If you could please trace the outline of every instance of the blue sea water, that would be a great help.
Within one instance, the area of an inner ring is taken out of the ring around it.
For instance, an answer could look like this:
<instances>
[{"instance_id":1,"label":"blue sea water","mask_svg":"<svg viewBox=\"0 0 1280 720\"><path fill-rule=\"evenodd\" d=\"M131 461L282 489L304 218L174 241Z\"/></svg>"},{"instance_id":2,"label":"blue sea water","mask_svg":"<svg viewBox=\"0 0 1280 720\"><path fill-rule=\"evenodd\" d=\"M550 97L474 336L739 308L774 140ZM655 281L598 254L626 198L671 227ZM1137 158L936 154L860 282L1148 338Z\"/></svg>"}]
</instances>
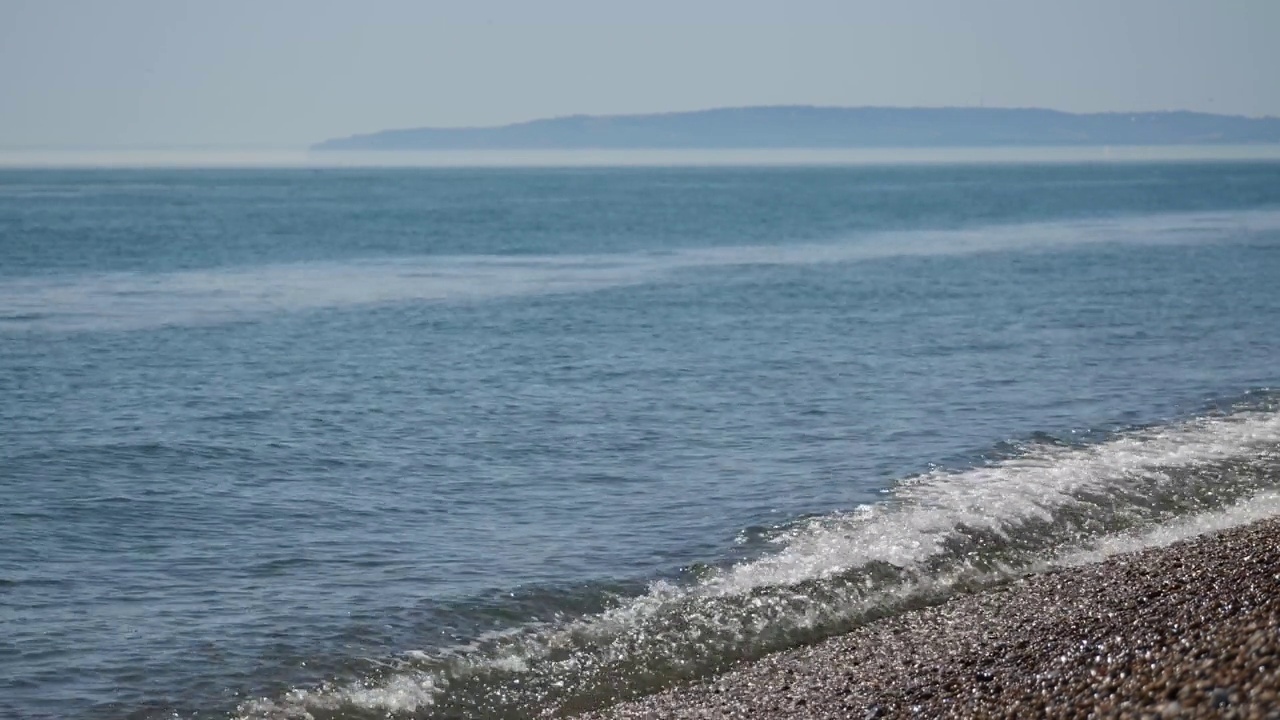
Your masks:
<instances>
[{"instance_id":1,"label":"blue sea water","mask_svg":"<svg viewBox=\"0 0 1280 720\"><path fill-rule=\"evenodd\" d=\"M593 708L849 628L866 619L1029 572L1280 513L1280 163L1135 163L891 167L0 171L0 716L19 718L521 717Z\"/></svg>"}]
</instances>

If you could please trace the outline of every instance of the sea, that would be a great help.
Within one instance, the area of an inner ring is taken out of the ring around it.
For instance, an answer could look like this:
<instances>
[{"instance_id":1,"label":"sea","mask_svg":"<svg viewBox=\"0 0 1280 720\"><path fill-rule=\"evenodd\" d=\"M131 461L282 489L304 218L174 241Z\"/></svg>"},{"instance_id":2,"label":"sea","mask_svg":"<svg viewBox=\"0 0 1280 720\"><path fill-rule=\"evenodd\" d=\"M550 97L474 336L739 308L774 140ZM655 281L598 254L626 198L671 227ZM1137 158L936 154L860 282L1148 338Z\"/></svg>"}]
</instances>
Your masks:
<instances>
[{"instance_id":1,"label":"sea","mask_svg":"<svg viewBox=\"0 0 1280 720\"><path fill-rule=\"evenodd\" d=\"M1280 513L1280 161L1167 161L647 167L0 169L0 717L18 719L532 718L564 716L687 682L884 617L1057 567L1083 563Z\"/></svg>"}]
</instances>

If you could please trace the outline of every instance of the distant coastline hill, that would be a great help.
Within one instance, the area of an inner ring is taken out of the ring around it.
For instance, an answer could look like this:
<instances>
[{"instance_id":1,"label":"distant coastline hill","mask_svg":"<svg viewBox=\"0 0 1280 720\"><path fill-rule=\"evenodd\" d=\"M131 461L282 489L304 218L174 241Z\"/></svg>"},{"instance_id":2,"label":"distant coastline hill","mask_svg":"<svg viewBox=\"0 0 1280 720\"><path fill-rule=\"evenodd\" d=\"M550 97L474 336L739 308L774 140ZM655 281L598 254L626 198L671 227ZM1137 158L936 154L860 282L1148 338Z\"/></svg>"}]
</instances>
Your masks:
<instances>
[{"instance_id":1,"label":"distant coastline hill","mask_svg":"<svg viewBox=\"0 0 1280 720\"><path fill-rule=\"evenodd\" d=\"M1254 118L1179 111L1165 112L1078 114L1042 109L771 106L717 109L674 113L550 118L496 127L400 129L329 140L313 146L312 150L361 150L698 149L741 149L828 148L1235 144L1280 143L1280 117Z\"/></svg>"}]
</instances>

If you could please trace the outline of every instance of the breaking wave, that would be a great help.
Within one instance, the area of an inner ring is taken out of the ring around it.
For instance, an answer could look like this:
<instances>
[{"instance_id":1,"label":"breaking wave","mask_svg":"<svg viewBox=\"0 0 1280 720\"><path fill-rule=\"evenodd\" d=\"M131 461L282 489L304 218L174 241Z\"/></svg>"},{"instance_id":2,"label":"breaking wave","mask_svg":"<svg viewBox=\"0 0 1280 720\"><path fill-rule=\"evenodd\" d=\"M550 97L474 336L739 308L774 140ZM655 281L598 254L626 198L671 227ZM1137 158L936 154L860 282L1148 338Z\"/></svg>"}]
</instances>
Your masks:
<instances>
[{"instance_id":1,"label":"breaking wave","mask_svg":"<svg viewBox=\"0 0 1280 720\"><path fill-rule=\"evenodd\" d=\"M1159 545L1280 513L1280 397L1267 390L1236 408L1178 423L1123 431L1091 444L1068 444L1044 437L1024 444L988 464L961 471L938 470L901 481L880 503L744 534L744 542L758 543L762 550L735 564L690 568L683 578L655 581L634 595L600 592L600 608L586 613L568 611L450 648L406 651L366 663L358 675L245 702L236 711L240 718L511 717L558 716L609 704L724 669L737 662L846 631L870 620L1052 567L1095 561L1117 553Z\"/></svg>"}]
</instances>

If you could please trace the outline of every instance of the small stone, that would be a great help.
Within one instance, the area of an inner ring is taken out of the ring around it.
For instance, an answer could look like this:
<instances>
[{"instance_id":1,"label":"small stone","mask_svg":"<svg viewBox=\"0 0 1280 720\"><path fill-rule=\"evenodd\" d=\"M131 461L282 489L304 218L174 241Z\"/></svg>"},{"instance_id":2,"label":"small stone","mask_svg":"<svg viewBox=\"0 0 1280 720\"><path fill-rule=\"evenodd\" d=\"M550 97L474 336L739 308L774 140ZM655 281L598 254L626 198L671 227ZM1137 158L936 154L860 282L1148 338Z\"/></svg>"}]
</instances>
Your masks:
<instances>
[{"instance_id":1,"label":"small stone","mask_svg":"<svg viewBox=\"0 0 1280 720\"><path fill-rule=\"evenodd\" d=\"M878 625L875 621L832 643L817 643L787 657L800 657L794 676L762 663L718 694L679 691L587 716L592 720L635 720L666 717L775 718L842 717L886 720L891 717L1017 719L1043 717L1111 717L1165 719L1200 717L1280 720L1280 554L1280 517L1250 526L1048 576L1038 575L985 596L961 595L940 606L913 610ZM790 700L757 688L775 689L788 682Z\"/></svg>"},{"instance_id":2,"label":"small stone","mask_svg":"<svg viewBox=\"0 0 1280 720\"><path fill-rule=\"evenodd\" d=\"M1230 691L1222 688L1215 688L1210 695L1210 702L1212 707L1216 709L1222 709L1228 707L1231 703Z\"/></svg>"}]
</instances>

